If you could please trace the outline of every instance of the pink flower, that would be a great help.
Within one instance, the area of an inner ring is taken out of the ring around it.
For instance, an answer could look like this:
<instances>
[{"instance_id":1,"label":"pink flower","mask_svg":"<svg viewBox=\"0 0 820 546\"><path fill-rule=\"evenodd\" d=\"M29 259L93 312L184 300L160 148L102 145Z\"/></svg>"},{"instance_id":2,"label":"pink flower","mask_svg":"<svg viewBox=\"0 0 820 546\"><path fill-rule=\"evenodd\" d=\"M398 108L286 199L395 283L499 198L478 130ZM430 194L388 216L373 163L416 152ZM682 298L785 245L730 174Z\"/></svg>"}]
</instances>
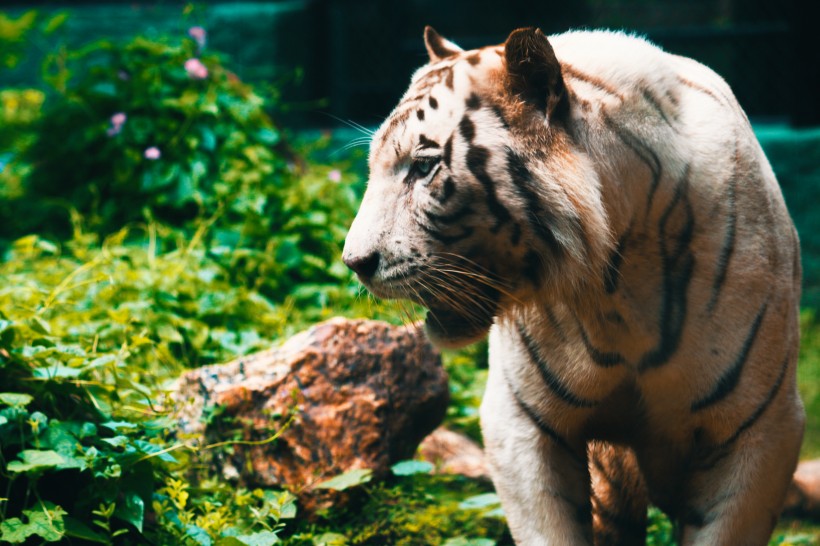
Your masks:
<instances>
[{"instance_id":1,"label":"pink flower","mask_svg":"<svg viewBox=\"0 0 820 546\"><path fill-rule=\"evenodd\" d=\"M184 67L189 77L200 80L208 78L208 69L200 60L195 58L191 58L185 62Z\"/></svg>"},{"instance_id":2,"label":"pink flower","mask_svg":"<svg viewBox=\"0 0 820 546\"><path fill-rule=\"evenodd\" d=\"M124 124L127 119L127 115L123 112L119 112L114 114L111 118L111 122L113 126L120 126L120 127Z\"/></svg>"},{"instance_id":3,"label":"pink flower","mask_svg":"<svg viewBox=\"0 0 820 546\"><path fill-rule=\"evenodd\" d=\"M329 171L327 176L329 180L336 183L340 182L342 178L342 174L340 170L336 169Z\"/></svg>"},{"instance_id":4,"label":"pink flower","mask_svg":"<svg viewBox=\"0 0 820 546\"><path fill-rule=\"evenodd\" d=\"M195 26L188 29L188 34L197 44L200 49L205 47L206 41L206 32L204 28L200 26Z\"/></svg>"},{"instance_id":5,"label":"pink flower","mask_svg":"<svg viewBox=\"0 0 820 546\"><path fill-rule=\"evenodd\" d=\"M155 146L147 148L144 152L144 157L149 160L158 160L161 156L161 151Z\"/></svg>"},{"instance_id":6,"label":"pink flower","mask_svg":"<svg viewBox=\"0 0 820 546\"><path fill-rule=\"evenodd\" d=\"M118 112L111 116L110 121L111 125L107 131L107 136L112 137L120 133L125 122L126 122L127 118L126 114L122 112Z\"/></svg>"}]
</instances>

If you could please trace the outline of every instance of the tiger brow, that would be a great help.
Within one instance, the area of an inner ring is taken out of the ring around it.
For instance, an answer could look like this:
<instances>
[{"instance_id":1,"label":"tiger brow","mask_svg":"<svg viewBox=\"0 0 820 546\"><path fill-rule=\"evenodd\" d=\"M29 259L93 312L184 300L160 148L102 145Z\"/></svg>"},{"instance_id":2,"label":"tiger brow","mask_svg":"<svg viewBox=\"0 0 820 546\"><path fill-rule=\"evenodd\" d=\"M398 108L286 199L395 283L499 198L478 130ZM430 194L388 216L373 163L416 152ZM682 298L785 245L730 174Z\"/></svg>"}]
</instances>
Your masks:
<instances>
[{"instance_id":1,"label":"tiger brow","mask_svg":"<svg viewBox=\"0 0 820 546\"><path fill-rule=\"evenodd\" d=\"M419 143L417 149L440 148L440 145L434 141L428 138L423 134L419 136Z\"/></svg>"}]
</instances>

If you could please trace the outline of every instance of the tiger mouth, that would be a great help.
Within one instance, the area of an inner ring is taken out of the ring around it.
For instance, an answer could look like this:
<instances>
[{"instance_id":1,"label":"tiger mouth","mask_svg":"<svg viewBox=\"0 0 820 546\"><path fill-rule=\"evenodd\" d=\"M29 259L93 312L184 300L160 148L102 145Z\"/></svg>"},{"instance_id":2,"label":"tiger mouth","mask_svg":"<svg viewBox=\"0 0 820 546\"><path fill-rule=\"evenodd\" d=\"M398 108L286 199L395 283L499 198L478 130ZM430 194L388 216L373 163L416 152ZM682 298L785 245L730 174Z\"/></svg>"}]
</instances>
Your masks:
<instances>
[{"instance_id":1,"label":"tiger mouth","mask_svg":"<svg viewBox=\"0 0 820 546\"><path fill-rule=\"evenodd\" d=\"M499 307L500 291L490 283L462 287L458 290L441 282L433 275L426 275L416 270L406 270L366 283L367 288L378 297L390 299L406 299L427 308L425 327L429 338L437 345L449 348L460 347L478 340L486 334L493 322Z\"/></svg>"},{"instance_id":2,"label":"tiger mouth","mask_svg":"<svg viewBox=\"0 0 820 546\"><path fill-rule=\"evenodd\" d=\"M491 287L484 287L480 292L472 295L460 294L450 294L445 303L438 299L432 302L422 303L429 309L425 321L425 328L430 339L437 345L447 348L457 348L477 341L486 335L493 323L499 308L499 292Z\"/></svg>"}]
</instances>

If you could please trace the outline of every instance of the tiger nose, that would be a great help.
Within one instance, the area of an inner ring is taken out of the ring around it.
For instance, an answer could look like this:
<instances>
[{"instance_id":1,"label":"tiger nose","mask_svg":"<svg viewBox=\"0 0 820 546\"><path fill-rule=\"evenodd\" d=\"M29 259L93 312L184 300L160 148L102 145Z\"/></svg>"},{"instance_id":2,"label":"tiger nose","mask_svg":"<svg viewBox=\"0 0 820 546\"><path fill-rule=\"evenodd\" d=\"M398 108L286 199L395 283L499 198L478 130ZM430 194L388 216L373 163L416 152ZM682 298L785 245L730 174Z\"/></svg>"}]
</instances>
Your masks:
<instances>
[{"instance_id":1,"label":"tiger nose","mask_svg":"<svg viewBox=\"0 0 820 546\"><path fill-rule=\"evenodd\" d=\"M351 256L343 257L343 262L361 278L369 278L375 273L378 267L380 259L380 256L378 252L374 252L364 256Z\"/></svg>"}]
</instances>

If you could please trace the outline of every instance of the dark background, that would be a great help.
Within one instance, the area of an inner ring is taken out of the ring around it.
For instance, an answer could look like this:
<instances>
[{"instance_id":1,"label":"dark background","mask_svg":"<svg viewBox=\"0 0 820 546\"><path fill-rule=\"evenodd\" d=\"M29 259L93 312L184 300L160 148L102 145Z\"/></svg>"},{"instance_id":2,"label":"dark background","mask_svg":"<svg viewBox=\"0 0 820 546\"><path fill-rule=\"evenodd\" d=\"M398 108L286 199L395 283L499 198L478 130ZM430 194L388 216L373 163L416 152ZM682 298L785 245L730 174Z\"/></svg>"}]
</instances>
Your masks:
<instances>
[{"instance_id":1,"label":"dark background","mask_svg":"<svg viewBox=\"0 0 820 546\"><path fill-rule=\"evenodd\" d=\"M47 12L70 8L71 15L64 34L74 46L99 37L123 38L138 34L185 33L194 23L205 27L209 34L208 47L229 54L241 78L249 81L274 83L281 89L289 112L285 121L293 126L336 126L333 116L375 126L388 114L408 83L412 70L426 61L421 30L427 23L466 49L501 42L512 29L523 26L537 26L549 34L572 28L599 28L622 29L643 35L671 52L693 57L717 71L730 83L744 109L756 121L788 122L797 127L820 125L820 41L818 0L580 0L576 1L466 0L288 0L260 2L202 2L190 17L181 16L185 2L160 1L106 2L0 1L0 7L12 15L33 8ZM29 62L12 72L0 73L0 87L26 85L38 78L36 53ZM49 44L34 44L44 51Z\"/></svg>"}]
</instances>

